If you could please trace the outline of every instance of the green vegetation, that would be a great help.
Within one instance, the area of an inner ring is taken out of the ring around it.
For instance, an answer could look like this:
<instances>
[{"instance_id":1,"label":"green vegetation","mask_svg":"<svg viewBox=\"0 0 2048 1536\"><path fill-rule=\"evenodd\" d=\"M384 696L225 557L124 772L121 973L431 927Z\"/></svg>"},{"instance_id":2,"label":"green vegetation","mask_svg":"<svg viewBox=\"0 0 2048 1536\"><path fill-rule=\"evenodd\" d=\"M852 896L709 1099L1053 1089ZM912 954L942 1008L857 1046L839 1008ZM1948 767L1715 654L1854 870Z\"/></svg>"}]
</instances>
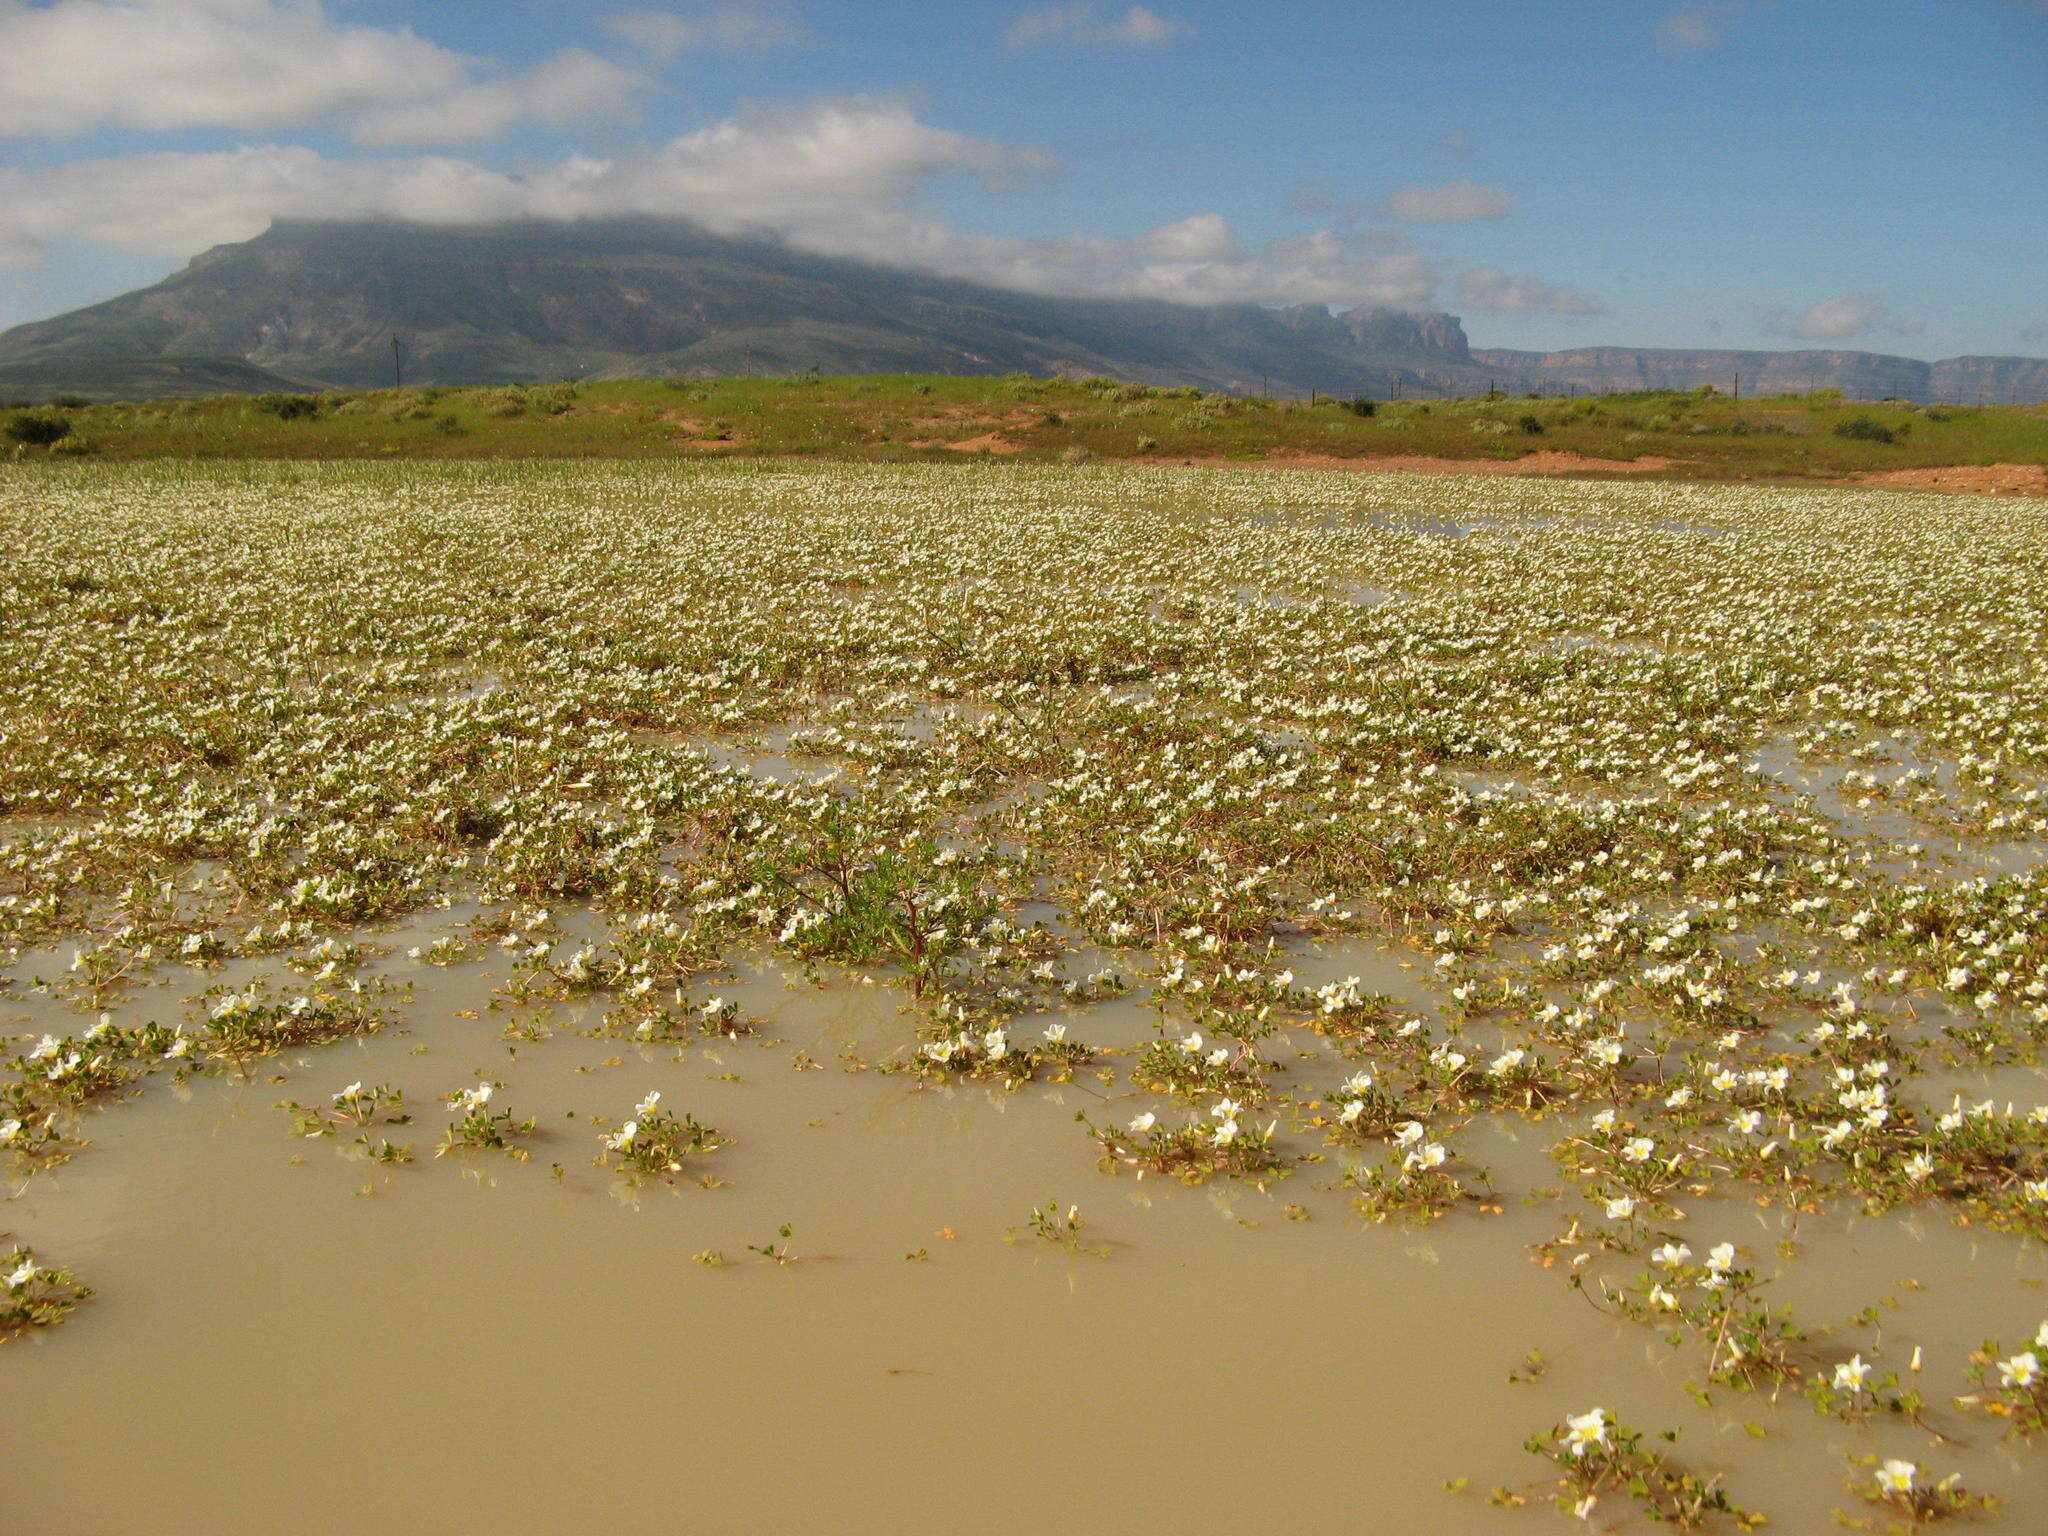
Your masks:
<instances>
[{"instance_id":1,"label":"green vegetation","mask_svg":"<svg viewBox=\"0 0 2048 1536\"><path fill-rule=\"evenodd\" d=\"M1833 479L1871 471L2048 460L2048 406L1978 407L1848 403L1836 392L1736 401L1711 391L1414 401L1264 399L1091 379L890 375L832 378L806 374L788 378L666 379L244 396L38 409L7 417L6 433L26 454L73 434L81 451L114 458L412 458L801 456L944 461L987 452L1047 459L1231 460L1410 457L1511 460L1537 449L1612 461L1668 460L1626 471L1665 479Z\"/></svg>"}]
</instances>

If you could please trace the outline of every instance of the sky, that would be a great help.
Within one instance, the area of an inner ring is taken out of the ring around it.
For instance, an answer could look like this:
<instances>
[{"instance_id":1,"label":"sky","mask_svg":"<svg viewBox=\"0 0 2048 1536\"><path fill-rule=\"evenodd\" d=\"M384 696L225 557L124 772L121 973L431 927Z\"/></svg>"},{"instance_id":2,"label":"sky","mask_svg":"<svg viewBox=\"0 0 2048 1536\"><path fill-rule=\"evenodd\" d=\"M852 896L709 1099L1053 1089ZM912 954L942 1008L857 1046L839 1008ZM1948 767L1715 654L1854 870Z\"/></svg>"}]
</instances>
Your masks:
<instances>
[{"instance_id":1,"label":"sky","mask_svg":"<svg viewBox=\"0 0 2048 1536\"><path fill-rule=\"evenodd\" d=\"M832 254L910 264L1043 293L1450 309L1478 344L1546 349L1590 345L1853 348L1925 357L2048 351L2048 0L1297 0L918 4L873 0L0 0L0 327L58 312L157 280L208 246L258 235L273 217L398 217L448 221L670 213Z\"/></svg>"}]
</instances>

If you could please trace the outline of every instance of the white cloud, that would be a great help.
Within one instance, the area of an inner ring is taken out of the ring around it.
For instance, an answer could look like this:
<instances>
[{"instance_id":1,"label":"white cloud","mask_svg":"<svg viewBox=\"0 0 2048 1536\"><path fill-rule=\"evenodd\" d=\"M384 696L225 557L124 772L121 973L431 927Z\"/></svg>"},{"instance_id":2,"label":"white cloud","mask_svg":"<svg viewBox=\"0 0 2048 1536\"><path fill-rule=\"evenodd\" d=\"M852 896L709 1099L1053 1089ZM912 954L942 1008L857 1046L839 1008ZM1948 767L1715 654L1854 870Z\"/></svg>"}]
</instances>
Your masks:
<instances>
[{"instance_id":1,"label":"white cloud","mask_svg":"<svg viewBox=\"0 0 2048 1536\"><path fill-rule=\"evenodd\" d=\"M590 118L617 112L645 82L642 76L582 50L570 49L554 55L523 75L474 85L439 98L407 106L384 107L364 114L353 128L357 142L378 145L470 143L496 139L517 122L532 121L559 128Z\"/></svg>"},{"instance_id":2,"label":"white cloud","mask_svg":"<svg viewBox=\"0 0 2048 1536\"><path fill-rule=\"evenodd\" d=\"M656 62L665 62L685 52L737 54L808 44L813 36L788 4L772 0L709 0L705 3L659 8L640 8L611 13L600 20L606 32Z\"/></svg>"},{"instance_id":3,"label":"white cloud","mask_svg":"<svg viewBox=\"0 0 2048 1536\"><path fill-rule=\"evenodd\" d=\"M1491 312L1579 315L1599 313L1599 305L1572 289L1532 277L1518 277L1490 265L1461 272L1457 282L1458 304L1462 309Z\"/></svg>"},{"instance_id":4,"label":"white cloud","mask_svg":"<svg viewBox=\"0 0 2048 1536\"><path fill-rule=\"evenodd\" d=\"M1718 46L1723 39L1726 27L1743 9L1741 0L1689 0L1662 16L1655 24L1654 33L1660 45L1670 51L1687 52L1707 50Z\"/></svg>"},{"instance_id":5,"label":"white cloud","mask_svg":"<svg viewBox=\"0 0 2048 1536\"><path fill-rule=\"evenodd\" d=\"M1079 0L1074 3L1052 4L1020 13L1012 21L1006 34L1012 47L1071 46L1092 48L1155 47L1166 45L1191 30L1184 24L1163 16L1143 5L1133 4L1121 13L1105 12L1098 5Z\"/></svg>"},{"instance_id":6,"label":"white cloud","mask_svg":"<svg viewBox=\"0 0 2048 1536\"><path fill-rule=\"evenodd\" d=\"M169 130L211 127L245 130L338 124L375 143L455 141L485 136L526 117L556 123L620 108L641 84L638 76L578 51L561 54L520 77L490 80L476 62L405 30L345 24L327 17L318 0L57 0L47 6L0 0L0 136L66 136L106 126Z\"/></svg>"},{"instance_id":7,"label":"white cloud","mask_svg":"<svg viewBox=\"0 0 2048 1536\"><path fill-rule=\"evenodd\" d=\"M1055 240L992 236L963 231L915 206L923 187L963 175L997 186L1049 170L1045 154L928 125L896 97L851 97L813 101L718 122L643 153L609 158L572 156L515 176L443 155L334 159L304 147L268 146L213 153L167 153L77 161L59 168L0 171L0 260L29 265L60 240L80 240L143 255L178 256L259 234L272 218L396 218L465 225L528 217L679 216L728 233L773 233L808 251L922 268L997 285L1050 294L1224 302L1421 305L1439 286L1436 270L1415 253L1364 248L1330 231L1247 250L1220 214L1201 212L1126 240L1076 234Z\"/></svg>"},{"instance_id":8,"label":"white cloud","mask_svg":"<svg viewBox=\"0 0 2048 1536\"><path fill-rule=\"evenodd\" d=\"M1873 330L1898 335L1913 335L1925 330L1922 322L1907 320L1895 314L1874 297L1866 293L1852 292L1819 301L1791 320L1778 316L1766 327L1773 332L1803 340L1846 340Z\"/></svg>"},{"instance_id":9,"label":"white cloud","mask_svg":"<svg viewBox=\"0 0 2048 1536\"><path fill-rule=\"evenodd\" d=\"M1136 247L1146 254L1180 260L1207 261L1225 260L1237 255L1237 239L1228 221L1219 213L1207 212L1154 228L1139 239Z\"/></svg>"},{"instance_id":10,"label":"white cloud","mask_svg":"<svg viewBox=\"0 0 2048 1536\"><path fill-rule=\"evenodd\" d=\"M1393 217L1415 223L1458 222L1502 218L1513 212L1514 196L1504 189L1482 185L1465 179L1459 179L1435 186L1412 185L1395 190L1383 203L1383 211Z\"/></svg>"}]
</instances>

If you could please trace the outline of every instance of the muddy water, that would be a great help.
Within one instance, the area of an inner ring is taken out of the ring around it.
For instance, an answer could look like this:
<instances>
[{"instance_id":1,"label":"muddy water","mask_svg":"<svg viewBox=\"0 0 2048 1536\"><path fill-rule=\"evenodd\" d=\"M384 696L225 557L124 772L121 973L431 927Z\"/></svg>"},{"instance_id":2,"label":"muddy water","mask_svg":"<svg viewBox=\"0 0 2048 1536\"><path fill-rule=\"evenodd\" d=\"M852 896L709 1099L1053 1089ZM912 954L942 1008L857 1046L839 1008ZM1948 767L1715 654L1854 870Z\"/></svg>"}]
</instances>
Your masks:
<instances>
[{"instance_id":1,"label":"muddy water","mask_svg":"<svg viewBox=\"0 0 2048 1536\"><path fill-rule=\"evenodd\" d=\"M100 1291L63 1326L5 1351L7 1529L86 1536L706 1528L766 1532L1225 1532L1323 1525L1399 1533L1529 1528L1444 1482L1528 1484L1539 1472L1521 1438L1597 1402L1641 1426L1685 1425L1682 1447L1702 1464L1735 1464L1734 1492L1790 1532L1828 1529L1848 1448L1920 1456L1925 1437L1852 1431L1793 1405L1695 1411L1678 1390L1691 1369L1645 1330L1603 1317L1526 1256L1557 1212L1521 1205L1420 1230L1362 1223L1312 1167L1264 1192L1236 1184L1197 1189L1099 1174L1075 1113L1127 1115L1092 1078L1019 1092L918 1088L909 1078L843 1067L899 1046L908 1030L886 988L792 986L766 972L725 990L768 1024L760 1038L679 1049L582 1038L562 1011L549 1038L508 1042L489 1007L490 963L437 970L398 963L418 985L404 1028L288 1058L252 1082L203 1079L89 1116L90 1149L21 1188L0 1222ZM1931 1397L1962 1389L1954 1364L1985 1334L2029 1334L2048 1308L2039 1256L1938 1223L1808 1221L1785 1285L1808 1319L1831 1319L1888 1296L1882 1333L1844 1334L1840 1349L1928 1350ZM735 1139L699 1164L722 1183L633 1187L593 1165L595 1115L621 1119L652 1088ZM384 1169L348 1159L334 1141L294 1139L278 1099L314 1100L355 1079L401 1086L417 1119L386 1133L419 1149L417 1164ZM530 1157L429 1155L448 1117L436 1099L482 1076L502 1083L501 1104L540 1123ZM2048 1492L1979 1427L1958 1425L1969 1441L1941 1463L2012 1499L1998 1530L2048 1527ZM1491 1136L1461 1138L1516 1194L1548 1181L1538 1129ZM1077 1204L1100 1257L1005 1236L1046 1200ZM1777 1217L1727 1208L1694 1211L1694 1240L1736 1237L1771 1265ZM1078 1039L1129 1033L1138 1009L1126 1000L1070 1021ZM0 1009L16 1029L83 1022L34 998ZM1535 1384L1507 1386L1506 1373L1533 1347L1552 1363ZM756 1258L786 1222L794 1264ZM123 1012L168 1017L167 996L142 995ZM1767 1419L1773 1438L1752 1441L1743 1419Z\"/></svg>"}]
</instances>

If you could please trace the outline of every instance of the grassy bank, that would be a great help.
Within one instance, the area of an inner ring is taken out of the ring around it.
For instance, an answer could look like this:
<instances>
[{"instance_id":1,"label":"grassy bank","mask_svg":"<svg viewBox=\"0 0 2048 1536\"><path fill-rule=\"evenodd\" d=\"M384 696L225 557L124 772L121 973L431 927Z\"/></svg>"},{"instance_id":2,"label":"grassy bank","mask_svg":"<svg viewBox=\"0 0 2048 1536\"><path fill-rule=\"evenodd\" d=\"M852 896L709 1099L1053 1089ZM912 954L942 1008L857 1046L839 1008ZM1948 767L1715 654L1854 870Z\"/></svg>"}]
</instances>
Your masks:
<instances>
[{"instance_id":1,"label":"grassy bank","mask_svg":"<svg viewBox=\"0 0 2048 1536\"><path fill-rule=\"evenodd\" d=\"M1539 451L1624 461L1674 460L1645 472L1660 478L1837 479L1877 471L2048 460L2048 406L1990 407L1847 402L1832 392L1737 401L1716 394L1664 391L1590 398L1501 397L1407 402L1311 402L1223 396L1093 380L898 375L833 378L617 381L270 396L53 407L8 417L62 418L68 437L20 451L89 453L110 458L609 457L757 454L893 459L951 459L974 453L1160 460L1418 457L1506 462Z\"/></svg>"}]
</instances>

